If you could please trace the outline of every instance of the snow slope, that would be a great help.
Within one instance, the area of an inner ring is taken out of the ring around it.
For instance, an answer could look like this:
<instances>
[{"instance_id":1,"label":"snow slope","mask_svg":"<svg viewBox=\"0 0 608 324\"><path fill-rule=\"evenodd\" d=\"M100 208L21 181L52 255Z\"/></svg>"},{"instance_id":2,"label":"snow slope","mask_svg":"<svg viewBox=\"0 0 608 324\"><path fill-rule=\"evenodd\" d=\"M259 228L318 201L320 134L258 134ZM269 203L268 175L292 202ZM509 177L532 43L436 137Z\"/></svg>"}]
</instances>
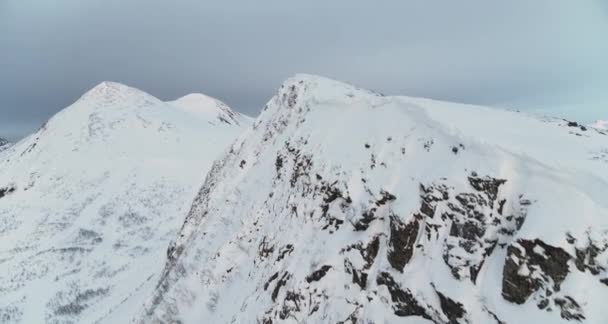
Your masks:
<instances>
[{"instance_id":1,"label":"snow slope","mask_svg":"<svg viewBox=\"0 0 608 324\"><path fill-rule=\"evenodd\" d=\"M190 95L187 108L181 107L182 99L167 103L136 89L115 83L104 82L86 93L77 102L55 115L39 131L0 153L0 323L83 323L112 322L113 316L129 318L143 300L138 298L152 291L160 273L169 240L176 235L200 184L213 161L249 123L249 118L234 113L221 102L199 95Z\"/></svg>"},{"instance_id":2,"label":"snow slope","mask_svg":"<svg viewBox=\"0 0 608 324\"><path fill-rule=\"evenodd\" d=\"M284 83L256 121L232 145L230 151L214 163L180 231L170 245L163 274L155 290L134 322L145 323L564 323L573 322L608 323L605 307L608 291L608 133L558 119L541 119L520 113L406 97L388 97L325 78L299 74Z\"/></svg>"}]
</instances>

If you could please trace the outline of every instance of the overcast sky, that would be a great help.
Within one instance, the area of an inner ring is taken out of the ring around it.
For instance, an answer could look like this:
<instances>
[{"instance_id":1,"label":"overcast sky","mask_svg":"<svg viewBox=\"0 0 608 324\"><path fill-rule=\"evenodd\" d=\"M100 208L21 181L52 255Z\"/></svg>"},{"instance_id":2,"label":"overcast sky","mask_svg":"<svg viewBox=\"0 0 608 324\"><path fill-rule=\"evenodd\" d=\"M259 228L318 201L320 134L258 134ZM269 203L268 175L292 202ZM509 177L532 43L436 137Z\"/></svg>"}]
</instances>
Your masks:
<instances>
[{"instance_id":1,"label":"overcast sky","mask_svg":"<svg viewBox=\"0 0 608 324\"><path fill-rule=\"evenodd\" d=\"M173 99L191 92L201 92L219 98L237 110L255 116L285 78L300 72L324 75L390 94L421 96L460 102L543 110L585 120L608 117L608 0L520 0L498 1L476 0L448 1L418 0L374 1L335 0L282 1L122 0L0 0L0 136L16 139L32 131L57 111L69 105L88 89L105 80L121 82L144 90L162 99Z\"/></svg>"}]
</instances>

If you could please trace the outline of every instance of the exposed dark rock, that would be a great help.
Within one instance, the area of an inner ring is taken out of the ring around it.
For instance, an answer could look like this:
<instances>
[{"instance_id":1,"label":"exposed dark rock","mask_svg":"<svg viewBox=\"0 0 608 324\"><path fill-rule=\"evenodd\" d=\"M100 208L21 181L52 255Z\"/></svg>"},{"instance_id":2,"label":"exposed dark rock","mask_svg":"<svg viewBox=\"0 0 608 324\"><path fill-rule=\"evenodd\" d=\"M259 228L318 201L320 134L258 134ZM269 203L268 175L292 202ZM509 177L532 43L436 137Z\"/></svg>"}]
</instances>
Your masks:
<instances>
[{"instance_id":1,"label":"exposed dark rock","mask_svg":"<svg viewBox=\"0 0 608 324\"><path fill-rule=\"evenodd\" d=\"M506 199L499 199L498 194L500 186L504 184L506 180L496 179L488 176L482 177L473 172L468 178L470 184L476 192L462 192L455 195L450 191L454 189L444 187L445 197L454 196L453 200L433 202L427 210L422 203L421 211L427 214L434 212L439 204L443 207L441 217L445 223L432 226L425 226L427 238L431 239L434 228L449 226L449 235L444 242L443 260L450 268L452 275L457 279L462 280L468 278L474 283L485 262L486 258L492 254L496 246L505 247L512 236L522 227L527 211L527 207L531 202L520 197L519 209L514 206L513 210L505 209Z\"/></svg>"},{"instance_id":2,"label":"exposed dark rock","mask_svg":"<svg viewBox=\"0 0 608 324\"><path fill-rule=\"evenodd\" d=\"M542 288L550 295L560 290L560 285L566 277L569 271L568 262L571 256L561 248L551 246L546 244L537 238L535 241L527 240L519 240L508 247L507 256L503 270L502 296L508 301L519 304L525 303L531 294ZM536 276L532 275L536 268L539 270ZM526 267L527 271L520 271L520 267ZM543 254L536 253L543 250Z\"/></svg>"},{"instance_id":3,"label":"exposed dark rock","mask_svg":"<svg viewBox=\"0 0 608 324\"><path fill-rule=\"evenodd\" d=\"M484 192L492 202L496 200L498 193L499 187L507 181L503 179L497 179L489 177L479 177L473 174L468 177L469 182L474 189L481 192Z\"/></svg>"},{"instance_id":4,"label":"exposed dark rock","mask_svg":"<svg viewBox=\"0 0 608 324\"><path fill-rule=\"evenodd\" d=\"M8 195L9 194L13 193L16 189L15 187L11 186L10 187L0 188L0 198L2 198Z\"/></svg>"},{"instance_id":5,"label":"exposed dark rock","mask_svg":"<svg viewBox=\"0 0 608 324\"><path fill-rule=\"evenodd\" d=\"M283 157L281 155L277 155L277 157L275 161L275 167L278 174L279 179L280 178L280 174L279 172L282 167L283 167Z\"/></svg>"},{"instance_id":6,"label":"exposed dark rock","mask_svg":"<svg viewBox=\"0 0 608 324\"><path fill-rule=\"evenodd\" d=\"M277 279L279 274L277 271L276 273L271 276L265 284L264 287L265 292L268 288L271 282Z\"/></svg>"},{"instance_id":7,"label":"exposed dark rock","mask_svg":"<svg viewBox=\"0 0 608 324\"><path fill-rule=\"evenodd\" d=\"M374 215L377 209L375 208L371 208L371 209L364 212L363 213L361 218L355 223L353 225L355 231L365 231L369 226L376 218L375 215Z\"/></svg>"},{"instance_id":8,"label":"exposed dark rock","mask_svg":"<svg viewBox=\"0 0 608 324\"><path fill-rule=\"evenodd\" d=\"M428 152L430 152L430 150L434 144L434 140L432 139L425 141L423 145L424 149Z\"/></svg>"},{"instance_id":9,"label":"exposed dark rock","mask_svg":"<svg viewBox=\"0 0 608 324\"><path fill-rule=\"evenodd\" d=\"M594 275L598 275L603 272L608 270L597 261L598 257L608 249L608 246L599 246L599 244L594 243L589 237L588 239L587 246L583 248L575 248L575 264L578 270L582 272L589 270L590 273Z\"/></svg>"},{"instance_id":10,"label":"exposed dark rock","mask_svg":"<svg viewBox=\"0 0 608 324\"><path fill-rule=\"evenodd\" d=\"M378 206L381 206L385 204L390 201L393 201L397 199L396 196L386 191L381 190L383 191L380 192L381 196L381 199L380 199L374 203Z\"/></svg>"},{"instance_id":11,"label":"exposed dark rock","mask_svg":"<svg viewBox=\"0 0 608 324\"><path fill-rule=\"evenodd\" d=\"M374 262L375 259L378 253L380 245L380 236L378 235L373 238L370 242L364 249L360 250L361 254L361 255L366 262L365 269L369 269Z\"/></svg>"},{"instance_id":12,"label":"exposed dark rock","mask_svg":"<svg viewBox=\"0 0 608 324\"><path fill-rule=\"evenodd\" d=\"M486 312L495 320L497 324L507 324L507 323L503 321L493 312L486 307L484 305L483 310Z\"/></svg>"},{"instance_id":13,"label":"exposed dark rock","mask_svg":"<svg viewBox=\"0 0 608 324\"><path fill-rule=\"evenodd\" d=\"M88 302L92 299L102 296L106 296L109 291L109 288L100 288L95 290L93 289L88 289L82 292L79 292L69 304L58 306L55 310L55 315L67 316L80 314L85 309L90 306Z\"/></svg>"},{"instance_id":14,"label":"exposed dark rock","mask_svg":"<svg viewBox=\"0 0 608 324\"><path fill-rule=\"evenodd\" d=\"M341 253L350 251L354 249L358 250L361 256L366 262L363 268L368 270L374 262L374 261L377 256L380 246L380 235L377 235L364 247L362 242L355 244L349 246L343 249L342 249Z\"/></svg>"},{"instance_id":15,"label":"exposed dark rock","mask_svg":"<svg viewBox=\"0 0 608 324\"><path fill-rule=\"evenodd\" d=\"M433 219L437 203L441 201L445 201L449 199L448 188L443 185L437 185L426 187L420 183L420 195L421 201L420 214Z\"/></svg>"},{"instance_id":16,"label":"exposed dark rock","mask_svg":"<svg viewBox=\"0 0 608 324\"><path fill-rule=\"evenodd\" d=\"M287 245L280 249L278 254L279 254L276 261L280 261L285 258L286 255L292 253L294 249L294 246L291 244L287 244Z\"/></svg>"},{"instance_id":17,"label":"exposed dark rock","mask_svg":"<svg viewBox=\"0 0 608 324\"><path fill-rule=\"evenodd\" d=\"M352 276L352 282L358 285L362 290L366 290L367 284L368 275L367 273L362 271L355 268L349 260L345 259L345 265L344 263L346 273L351 274Z\"/></svg>"},{"instance_id":18,"label":"exposed dark rock","mask_svg":"<svg viewBox=\"0 0 608 324\"><path fill-rule=\"evenodd\" d=\"M436 290L436 292L440 300L440 304L442 312L447 316L451 324L455 324L459 323L459 320L463 318L466 314L466 310L464 309L464 305L451 299L443 294Z\"/></svg>"},{"instance_id":19,"label":"exposed dark rock","mask_svg":"<svg viewBox=\"0 0 608 324\"><path fill-rule=\"evenodd\" d=\"M291 275L287 272L285 272L279 280L276 285L272 293L271 297L273 301L276 301L276 297L277 298L280 291L281 287L285 286L287 282L291 277Z\"/></svg>"},{"instance_id":20,"label":"exposed dark rock","mask_svg":"<svg viewBox=\"0 0 608 324\"><path fill-rule=\"evenodd\" d=\"M296 105L298 96L297 89L295 85L293 85L289 87L289 91L284 93L283 94L282 98L283 102L287 104L287 107L292 108Z\"/></svg>"},{"instance_id":21,"label":"exposed dark rock","mask_svg":"<svg viewBox=\"0 0 608 324\"><path fill-rule=\"evenodd\" d=\"M263 259L266 258L271 255L274 251L274 246L273 246L268 242L266 237L264 237L262 241L259 245L258 252L259 256Z\"/></svg>"},{"instance_id":22,"label":"exposed dark rock","mask_svg":"<svg viewBox=\"0 0 608 324\"><path fill-rule=\"evenodd\" d=\"M579 304L572 298L568 296L563 297L565 298L555 298L555 304L559 306L561 310L560 314L562 318L568 320L572 320L581 321L585 319L583 312Z\"/></svg>"},{"instance_id":23,"label":"exposed dark rock","mask_svg":"<svg viewBox=\"0 0 608 324\"><path fill-rule=\"evenodd\" d=\"M352 282L360 286L363 290L366 288L368 275L364 270L370 269L374 262L378 254L380 246L380 235L377 235L364 247L361 242L350 246L342 250L342 253L355 249L358 250L361 256L365 260L365 264L363 265L363 269L356 269L348 259L345 259L345 269L347 273L352 275Z\"/></svg>"},{"instance_id":24,"label":"exposed dark rock","mask_svg":"<svg viewBox=\"0 0 608 324\"><path fill-rule=\"evenodd\" d=\"M362 231L366 230L369 226L376 218L375 214L378 208L388 203L397 199L395 195L383 190L380 191L381 198L374 202L375 206L370 208L362 213L362 217L358 219L356 223L352 223L355 231Z\"/></svg>"},{"instance_id":25,"label":"exposed dark rock","mask_svg":"<svg viewBox=\"0 0 608 324\"><path fill-rule=\"evenodd\" d=\"M327 220L326 225L323 226L322 229L325 230L331 227L333 227L330 231L330 233L332 233L337 230L339 229L340 225L341 225L345 222L342 220L334 217L330 217L325 220Z\"/></svg>"},{"instance_id":26,"label":"exposed dark rock","mask_svg":"<svg viewBox=\"0 0 608 324\"><path fill-rule=\"evenodd\" d=\"M399 220L398 216L392 215L390 218L390 225L391 231L389 243L389 248L387 257L389 262L393 268L403 273L404 266L410 261L414 251L414 245L417 239L419 230L419 222L415 219L406 224Z\"/></svg>"},{"instance_id":27,"label":"exposed dark rock","mask_svg":"<svg viewBox=\"0 0 608 324\"><path fill-rule=\"evenodd\" d=\"M413 316L420 316L428 320L432 320L424 307L420 306L418 302L414 297L409 290L403 290L388 272L382 272L377 276L376 283L379 285L384 285L388 288L393 304L393 308L395 315L402 317Z\"/></svg>"},{"instance_id":28,"label":"exposed dark rock","mask_svg":"<svg viewBox=\"0 0 608 324\"><path fill-rule=\"evenodd\" d=\"M587 131L587 127L585 127L585 126L573 121L570 121L564 120L567 121L567 126L569 127L573 127L578 128L582 131Z\"/></svg>"},{"instance_id":29,"label":"exposed dark rock","mask_svg":"<svg viewBox=\"0 0 608 324\"><path fill-rule=\"evenodd\" d=\"M498 210L499 215L503 215L504 206L506 202L506 199L501 199L499 202L499 206L497 212Z\"/></svg>"},{"instance_id":30,"label":"exposed dark rock","mask_svg":"<svg viewBox=\"0 0 608 324\"><path fill-rule=\"evenodd\" d=\"M306 277L306 281L309 283L321 280L332 267L333 266L328 265L324 265L319 269L313 272L313 273Z\"/></svg>"},{"instance_id":31,"label":"exposed dark rock","mask_svg":"<svg viewBox=\"0 0 608 324\"><path fill-rule=\"evenodd\" d=\"M288 318L295 312L300 312L301 310L300 303L306 300L304 296L296 292L292 291L288 291L285 298L281 309L279 313L279 317L282 321Z\"/></svg>"}]
</instances>

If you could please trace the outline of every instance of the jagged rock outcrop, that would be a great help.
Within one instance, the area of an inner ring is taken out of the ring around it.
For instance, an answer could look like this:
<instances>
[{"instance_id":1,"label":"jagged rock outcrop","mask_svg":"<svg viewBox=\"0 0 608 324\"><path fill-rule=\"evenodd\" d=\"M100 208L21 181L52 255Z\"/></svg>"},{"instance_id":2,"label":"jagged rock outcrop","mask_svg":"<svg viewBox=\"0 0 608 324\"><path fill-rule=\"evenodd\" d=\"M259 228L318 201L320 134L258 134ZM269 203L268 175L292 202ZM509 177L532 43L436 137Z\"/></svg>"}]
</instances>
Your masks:
<instances>
[{"instance_id":1,"label":"jagged rock outcrop","mask_svg":"<svg viewBox=\"0 0 608 324\"><path fill-rule=\"evenodd\" d=\"M4 151L4 150L8 149L11 144L9 141L2 138L0 138L0 152Z\"/></svg>"},{"instance_id":2,"label":"jagged rock outcrop","mask_svg":"<svg viewBox=\"0 0 608 324\"><path fill-rule=\"evenodd\" d=\"M606 257L608 163L594 157L608 147L608 137L600 133L569 126L558 120L542 120L518 113L404 97L390 97L319 77L299 75L287 80L259 117L212 167L176 239L169 246L164 271L150 300L135 321L141 323L337 323L443 323L608 322L602 303L608 296Z\"/></svg>"}]
</instances>

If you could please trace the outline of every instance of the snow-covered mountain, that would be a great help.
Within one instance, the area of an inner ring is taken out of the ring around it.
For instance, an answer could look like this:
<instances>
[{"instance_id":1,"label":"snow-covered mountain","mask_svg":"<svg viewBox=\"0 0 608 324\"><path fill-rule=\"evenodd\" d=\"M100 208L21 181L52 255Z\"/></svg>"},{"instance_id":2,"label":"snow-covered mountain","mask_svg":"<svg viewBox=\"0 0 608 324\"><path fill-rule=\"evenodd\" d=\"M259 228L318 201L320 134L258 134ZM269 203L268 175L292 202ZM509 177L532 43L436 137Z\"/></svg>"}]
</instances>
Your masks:
<instances>
[{"instance_id":1,"label":"snow-covered mountain","mask_svg":"<svg viewBox=\"0 0 608 324\"><path fill-rule=\"evenodd\" d=\"M212 163L250 122L248 118L233 112L221 102L201 95L190 95L169 104L136 89L115 83L105 82L86 93L82 98L50 119L39 131L0 153L0 323L119 323L132 316L147 295L152 292L163 267L168 243L176 234L186 215L194 197Z\"/></svg>"},{"instance_id":2,"label":"snow-covered mountain","mask_svg":"<svg viewBox=\"0 0 608 324\"><path fill-rule=\"evenodd\" d=\"M167 251L167 261L159 283L135 323L427 323L608 323L605 307L608 292L608 133L558 119L541 119L521 113L407 97L388 97L335 81L300 74L286 81L258 118L232 145L230 150L213 165L181 229Z\"/></svg>"}]
</instances>

